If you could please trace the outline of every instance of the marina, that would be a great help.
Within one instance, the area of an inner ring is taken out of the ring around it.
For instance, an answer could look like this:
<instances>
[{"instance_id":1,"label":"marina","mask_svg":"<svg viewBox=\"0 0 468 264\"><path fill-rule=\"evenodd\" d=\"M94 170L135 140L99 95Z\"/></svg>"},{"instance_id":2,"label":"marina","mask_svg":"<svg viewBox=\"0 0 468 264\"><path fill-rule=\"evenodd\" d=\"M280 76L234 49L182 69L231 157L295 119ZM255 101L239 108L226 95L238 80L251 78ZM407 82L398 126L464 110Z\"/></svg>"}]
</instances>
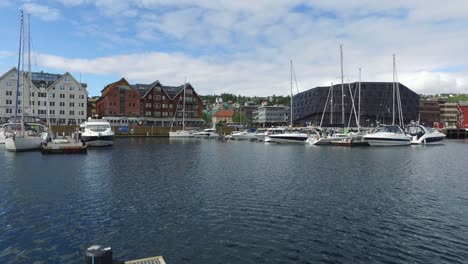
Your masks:
<instances>
[{"instance_id":1,"label":"marina","mask_svg":"<svg viewBox=\"0 0 468 264\"><path fill-rule=\"evenodd\" d=\"M461 263L468 258L468 244L464 242L468 234L467 180L464 158L468 142L461 140L447 140L441 145L417 145L387 148L354 148L303 146L284 144L266 144L258 142L191 139L136 138L117 138L112 148L90 148L87 155L41 155L36 152L13 153L1 150L5 147L0 144L0 246L0 263L20 263L81 262L85 250L89 245L99 243L112 245L115 259L139 259L149 256L163 255L166 263L268 263L274 262L297 263L333 262L337 263L368 262Z\"/></svg>"}]
</instances>

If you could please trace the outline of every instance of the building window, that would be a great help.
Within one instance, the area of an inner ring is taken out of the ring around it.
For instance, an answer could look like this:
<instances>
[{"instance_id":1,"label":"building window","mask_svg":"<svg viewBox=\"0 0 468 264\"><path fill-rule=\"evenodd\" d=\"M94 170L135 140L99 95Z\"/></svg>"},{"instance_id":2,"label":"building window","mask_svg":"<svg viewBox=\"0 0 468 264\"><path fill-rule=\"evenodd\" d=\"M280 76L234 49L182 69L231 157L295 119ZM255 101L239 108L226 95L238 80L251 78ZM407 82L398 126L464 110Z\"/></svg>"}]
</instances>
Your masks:
<instances>
[{"instance_id":1,"label":"building window","mask_svg":"<svg viewBox=\"0 0 468 264\"><path fill-rule=\"evenodd\" d=\"M165 117L169 116L168 115L168 112L162 112L162 116Z\"/></svg>"},{"instance_id":2,"label":"building window","mask_svg":"<svg viewBox=\"0 0 468 264\"><path fill-rule=\"evenodd\" d=\"M70 102L69 105L70 107L74 107L74 102Z\"/></svg>"},{"instance_id":3,"label":"building window","mask_svg":"<svg viewBox=\"0 0 468 264\"><path fill-rule=\"evenodd\" d=\"M162 100L166 100L166 98L163 94L162 99Z\"/></svg>"},{"instance_id":4,"label":"building window","mask_svg":"<svg viewBox=\"0 0 468 264\"><path fill-rule=\"evenodd\" d=\"M7 81L6 83L6 87L7 86L11 87L12 86L12 82L11 81Z\"/></svg>"},{"instance_id":5,"label":"building window","mask_svg":"<svg viewBox=\"0 0 468 264\"><path fill-rule=\"evenodd\" d=\"M65 94L60 94L60 98L64 99L65 98Z\"/></svg>"},{"instance_id":6,"label":"building window","mask_svg":"<svg viewBox=\"0 0 468 264\"><path fill-rule=\"evenodd\" d=\"M61 107L65 107L65 102L59 102L59 106Z\"/></svg>"},{"instance_id":7,"label":"building window","mask_svg":"<svg viewBox=\"0 0 468 264\"><path fill-rule=\"evenodd\" d=\"M65 82L69 82L69 77L65 77L64 81L65 79Z\"/></svg>"},{"instance_id":8,"label":"building window","mask_svg":"<svg viewBox=\"0 0 468 264\"><path fill-rule=\"evenodd\" d=\"M8 99L7 98L6 103L7 105L11 105L12 104L12 100Z\"/></svg>"},{"instance_id":9,"label":"building window","mask_svg":"<svg viewBox=\"0 0 468 264\"><path fill-rule=\"evenodd\" d=\"M53 93L51 94L50 95L51 98L55 98L55 93Z\"/></svg>"},{"instance_id":10,"label":"building window","mask_svg":"<svg viewBox=\"0 0 468 264\"><path fill-rule=\"evenodd\" d=\"M6 91L6 96L12 96L12 91Z\"/></svg>"},{"instance_id":11,"label":"building window","mask_svg":"<svg viewBox=\"0 0 468 264\"><path fill-rule=\"evenodd\" d=\"M55 102L50 102L49 105L51 106L55 106Z\"/></svg>"},{"instance_id":12,"label":"building window","mask_svg":"<svg viewBox=\"0 0 468 264\"><path fill-rule=\"evenodd\" d=\"M65 90L65 86L64 85L60 85L60 90L63 90L61 91Z\"/></svg>"},{"instance_id":13,"label":"building window","mask_svg":"<svg viewBox=\"0 0 468 264\"><path fill-rule=\"evenodd\" d=\"M12 113L12 109L7 108L6 110L6 114L7 113L11 114Z\"/></svg>"},{"instance_id":14,"label":"building window","mask_svg":"<svg viewBox=\"0 0 468 264\"><path fill-rule=\"evenodd\" d=\"M75 89L75 87L74 86L70 86L69 90L70 88L70 91L74 91Z\"/></svg>"},{"instance_id":15,"label":"building window","mask_svg":"<svg viewBox=\"0 0 468 264\"><path fill-rule=\"evenodd\" d=\"M167 104L162 104L162 108L164 109L167 108Z\"/></svg>"},{"instance_id":16,"label":"building window","mask_svg":"<svg viewBox=\"0 0 468 264\"><path fill-rule=\"evenodd\" d=\"M69 115L74 115L74 111L72 110L70 110L69 113Z\"/></svg>"},{"instance_id":17,"label":"building window","mask_svg":"<svg viewBox=\"0 0 468 264\"><path fill-rule=\"evenodd\" d=\"M65 115L65 111L64 110L60 110L60 115Z\"/></svg>"},{"instance_id":18,"label":"building window","mask_svg":"<svg viewBox=\"0 0 468 264\"><path fill-rule=\"evenodd\" d=\"M55 110L51 110L50 109L49 114L54 115L55 115Z\"/></svg>"},{"instance_id":19,"label":"building window","mask_svg":"<svg viewBox=\"0 0 468 264\"><path fill-rule=\"evenodd\" d=\"M70 94L69 97L70 99L74 99L74 94Z\"/></svg>"}]
</instances>

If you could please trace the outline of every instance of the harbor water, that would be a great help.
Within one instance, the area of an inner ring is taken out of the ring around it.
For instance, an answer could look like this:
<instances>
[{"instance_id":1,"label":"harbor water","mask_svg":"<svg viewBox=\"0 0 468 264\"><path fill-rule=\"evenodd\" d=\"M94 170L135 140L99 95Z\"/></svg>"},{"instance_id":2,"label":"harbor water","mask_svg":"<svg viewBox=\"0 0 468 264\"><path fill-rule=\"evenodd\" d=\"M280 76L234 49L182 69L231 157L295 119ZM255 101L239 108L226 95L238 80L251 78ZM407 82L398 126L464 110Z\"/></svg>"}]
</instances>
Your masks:
<instances>
[{"instance_id":1,"label":"harbor water","mask_svg":"<svg viewBox=\"0 0 468 264\"><path fill-rule=\"evenodd\" d=\"M128 138L115 140L115 147L90 149L87 155L42 155L38 152L18 153L5 152L0 145L0 263L83 263L84 249L93 244L111 245L116 259L132 259L162 255L167 263L463 263L468 260L468 144L463 141L448 141L443 145L381 148L375 147L359 148L280 145L249 142L231 142L200 140L171 140L164 138Z\"/></svg>"}]
</instances>

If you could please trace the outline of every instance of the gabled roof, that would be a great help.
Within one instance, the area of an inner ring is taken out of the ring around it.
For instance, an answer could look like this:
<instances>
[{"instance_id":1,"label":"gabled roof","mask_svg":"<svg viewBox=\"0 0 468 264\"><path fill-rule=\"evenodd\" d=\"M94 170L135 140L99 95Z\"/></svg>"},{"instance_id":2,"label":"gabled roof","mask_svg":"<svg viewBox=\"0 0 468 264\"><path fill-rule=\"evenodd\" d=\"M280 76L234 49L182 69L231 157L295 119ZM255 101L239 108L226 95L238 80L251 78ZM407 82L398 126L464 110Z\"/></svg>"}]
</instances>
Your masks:
<instances>
[{"instance_id":1,"label":"gabled roof","mask_svg":"<svg viewBox=\"0 0 468 264\"><path fill-rule=\"evenodd\" d=\"M214 115L214 117L232 117L234 115L234 111L228 110L221 110L217 111Z\"/></svg>"},{"instance_id":2,"label":"gabled roof","mask_svg":"<svg viewBox=\"0 0 468 264\"><path fill-rule=\"evenodd\" d=\"M153 88L158 84L160 84L160 82L158 80L150 84L139 84L131 85L131 87L139 93L140 98L144 98L151 90Z\"/></svg>"},{"instance_id":3,"label":"gabled roof","mask_svg":"<svg viewBox=\"0 0 468 264\"><path fill-rule=\"evenodd\" d=\"M179 86L163 86L162 88L164 91L168 96L171 100L175 98L182 90L183 92L184 86L185 85L181 85Z\"/></svg>"},{"instance_id":4,"label":"gabled roof","mask_svg":"<svg viewBox=\"0 0 468 264\"><path fill-rule=\"evenodd\" d=\"M15 67L12 68L4 74L1 76L0 75L0 80L4 78L10 74L12 72L17 72L17 68Z\"/></svg>"}]
</instances>

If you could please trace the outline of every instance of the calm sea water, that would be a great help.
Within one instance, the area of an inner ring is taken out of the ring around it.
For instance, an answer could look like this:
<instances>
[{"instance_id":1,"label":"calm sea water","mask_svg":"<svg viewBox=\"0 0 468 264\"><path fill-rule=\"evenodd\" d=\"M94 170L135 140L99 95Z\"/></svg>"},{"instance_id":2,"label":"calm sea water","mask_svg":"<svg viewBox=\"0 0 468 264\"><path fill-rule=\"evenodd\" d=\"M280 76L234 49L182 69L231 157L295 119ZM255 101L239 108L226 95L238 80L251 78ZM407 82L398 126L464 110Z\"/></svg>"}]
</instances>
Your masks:
<instances>
[{"instance_id":1,"label":"calm sea water","mask_svg":"<svg viewBox=\"0 0 468 264\"><path fill-rule=\"evenodd\" d=\"M83 263L84 249L93 244L104 244L113 246L115 258L124 260L163 255L167 263L427 263L467 263L468 257L468 144L462 141L447 141L445 145L380 148L314 147L241 142L193 141L136 138L132 139L118 139L112 148L91 149L87 155L66 155L44 156L39 153L7 153L0 146L0 263Z\"/></svg>"}]
</instances>

